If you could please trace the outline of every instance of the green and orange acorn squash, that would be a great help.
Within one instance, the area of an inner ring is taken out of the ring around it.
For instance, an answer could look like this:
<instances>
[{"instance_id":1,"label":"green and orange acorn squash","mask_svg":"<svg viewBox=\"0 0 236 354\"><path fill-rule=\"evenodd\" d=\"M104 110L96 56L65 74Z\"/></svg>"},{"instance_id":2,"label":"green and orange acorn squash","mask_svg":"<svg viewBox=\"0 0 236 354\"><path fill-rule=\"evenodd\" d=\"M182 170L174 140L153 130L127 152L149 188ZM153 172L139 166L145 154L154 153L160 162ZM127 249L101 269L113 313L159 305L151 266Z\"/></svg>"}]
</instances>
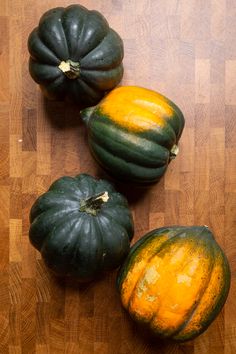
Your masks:
<instances>
[{"instance_id":1,"label":"green and orange acorn squash","mask_svg":"<svg viewBox=\"0 0 236 354\"><path fill-rule=\"evenodd\" d=\"M31 76L40 86L43 92L48 98L58 100L69 99L84 107L95 104L103 97L106 92L114 88L120 81L123 75L123 67L122 63L123 55L123 43L120 37L114 30L110 28L108 23L102 14L97 11L87 9L80 5L72 5L65 8L59 7L51 9L42 16L37 27L31 33L28 40L28 49L30 54L29 69Z\"/></svg>"},{"instance_id":2,"label":"green and orange acorn squash","mask_svg":"<svg viewBox=\"0 0 236 354\"><path fill-rule=\"evenodd\" d=\"M41 252L42 257L49 268L55 273L62 276L71 276L75 278L79 281L89 281L95 278L104 271L112 270L119 266L126 256L130 248L129 244L133 234L133 219L126 198L116 191L112 185L105 180L98 180L93 177L86 174L81 174L75 177L64 176L58 179L50 186L49 190L39 197L32 206L30 213L30 226L29 235L31 243L37 250Z\"/></svg>"},{"instance_id":3,"label":"green and orange acorn squash","mask_svg":"<svg viewBox=\"0 0 236 354\"><path fill-rule=\"evenodd\" d=\"M211 231L205 226L182 227L176 226L157 229L152 231L142 238L132 247L129 255L119 273L117 281L122 303L133 319L142 324L158 337L165 339L170 339L178 341L184 341L192 339L205 331L221 310L226 300L230 285L230 271L228 261L222 250L215 240Z\"/></svg>"},{"instance_id":4,"label":"green and orange acorn squash","mask_svg":"<svg viewBox=\"0 0 236 354\"><path fill-rule=\"evenodd\" d=\"M119 87L110 92L98 105L81 111L81 116L87 125L89 146L92 154L101 166L110 174L119 179L140 184L155 182L161 178L165 172L170 161L175 158L178 152L178 142L181 136L184 126L184 118L182 113L178 107L171 101L159 93L144 88L133 86Z\"/></svg>"}]
</instances>

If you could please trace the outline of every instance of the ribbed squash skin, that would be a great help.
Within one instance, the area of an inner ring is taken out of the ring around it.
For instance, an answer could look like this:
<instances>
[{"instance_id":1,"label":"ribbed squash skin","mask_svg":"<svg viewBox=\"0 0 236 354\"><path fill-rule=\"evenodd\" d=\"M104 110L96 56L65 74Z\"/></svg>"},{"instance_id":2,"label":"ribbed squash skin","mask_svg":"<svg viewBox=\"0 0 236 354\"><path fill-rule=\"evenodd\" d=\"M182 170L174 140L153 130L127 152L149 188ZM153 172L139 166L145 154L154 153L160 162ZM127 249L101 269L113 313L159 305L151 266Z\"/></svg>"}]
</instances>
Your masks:
<instances>
[{"instance_id":1,"label":"ribbed squash skin","mask_svg":"<svg viewBox=\"0 0 236 354\"><path fill-rule=\"evenodd\" d=\"M33 30L28 39L28 49L30 54L29 69L31 76L40 86L44 93L49 99L60 100L69 99L84 107L95 104L104 96L104 93L114 88L120 81L123 75L123 68L122 61L124 52L123 49L123 43L119 35L110 27L103 15L96 11L91 11L80 5L72 5L65 8L59 7L51 9L44 14L40 19L38 27ZM65 74L61 69L60 63L70 61L76 68L78 74L74 75L74 72Z\"/></svg>"},{"instance_id":2,"label":"ribbed squash skin","mask_svg":"<svg viewBox=\"0 0 236 354\"><path fill-rule=\"evenodd\" d=\"M104 271L113 269L119 266L126 256L130 249L129 244L133 234L133 224L132 215L129 209L127 201L121 194L116 192L113 186L105 180L98 180L91 176L84 174L73 177L65 176L55 181L51 186L48 191L39 197L35 202L30 211L30 222L31 224L29 232L30 241L35 248L40 251L45 262L52 271L58 275L75 277L79 281L90 281ZM109 198L106 202L102 202L98 208L94 210L94 206L97 201L97 196L106 192ZM84 209L84 202L90 198L96 198L91 207Z\"/></svg>"},{"instance_id":3,"label":"ribbed squash skin","mask_svg":"<svg viewBox=\"0 0 236 354\"><path fill-rule=\"evenodd\" d=\"M133 86L119 87L110 92L97 106L83 110L81 113L82 119L86 122L88 131L88 139L91 152L100 165L110 174L119 179L140 184L151 183L159 180L166 170L170 160L174 158L178 151L177 145L182 133L184 126L184 118L182 113L178 107L168 99L154 91L139 87Z\"/></svg>"},{"instance_id":4,"label":"ribbed squash skin","mask_svg":"<svg viewBox=\"0 0 236 354\"><path fill-rule=\"evenodd\" d=\"M222 250L216 242L212 233L206 226L181 227L177 226L158 229L152 231L138 241L132 248L118 275L117 282L123 306L128 311L132 318L142 324L158 337L178 341L186 341L192 339L205 331L210 324L215 318L225 303L230 285L230 271L228 262Z\"/></svg>"}]
</instances>

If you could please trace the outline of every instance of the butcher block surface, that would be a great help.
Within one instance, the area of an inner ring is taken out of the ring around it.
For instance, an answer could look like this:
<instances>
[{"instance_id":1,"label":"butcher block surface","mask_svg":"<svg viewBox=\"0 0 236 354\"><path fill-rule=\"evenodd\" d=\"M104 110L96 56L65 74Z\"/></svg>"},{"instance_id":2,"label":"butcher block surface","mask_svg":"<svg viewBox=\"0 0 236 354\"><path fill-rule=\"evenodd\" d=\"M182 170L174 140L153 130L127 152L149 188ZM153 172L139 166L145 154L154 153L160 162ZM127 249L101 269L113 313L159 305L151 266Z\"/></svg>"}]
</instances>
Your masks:
<instances>
[{"instance_id":1,"label":"butcher block surface","mask_svg":"<svg viewBox=\"0 0 236 354\"><path fill-rule=\"evenodd\" d=\"M135 224L134 242L150 230L158 227L176 225L208 225L228 257L232 274L231 289L226 303L222 311L206 332L193 341L177 344L149 339L140 331L122 308L115 284L117 270L94 282L80 286L73 281L55 278L46 268L39 254L31 245L28 238L30 208L36 197L45 192L53 181L63 175L75 175L83 172L99 177L108 178L91 157L87 143L86 129L80 118L78 107L60 102L48 102L28 73L27 37L45 11L55 6L67 6L72 3L64 0L0 0L0 353L21 354L58 354L62 353L99 354L236 354L236 112L236 1L229 0L81 0L80 4L103 13L111 25L123 38L125 50L124 64L125 72L121 85L136 85L153 89L165 95L175 102L184 113L186 124L180 143L180 150L176 159L172 161L165 176L159 183L147 188L139 188L115 183L117 189L126 195L132 208Z\"/></svg>"}]
</instances>

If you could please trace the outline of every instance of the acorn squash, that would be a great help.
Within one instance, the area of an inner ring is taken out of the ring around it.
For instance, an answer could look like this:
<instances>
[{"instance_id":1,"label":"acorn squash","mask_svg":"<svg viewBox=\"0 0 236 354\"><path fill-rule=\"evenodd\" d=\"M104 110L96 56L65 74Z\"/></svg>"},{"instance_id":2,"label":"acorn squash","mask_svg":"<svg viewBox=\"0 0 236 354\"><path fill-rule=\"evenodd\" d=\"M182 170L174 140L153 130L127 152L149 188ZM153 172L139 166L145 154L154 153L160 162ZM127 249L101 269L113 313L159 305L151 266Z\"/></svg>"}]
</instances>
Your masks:
<instances>
[{"instance_id":1,"label":"acorn squash","mask_svg":"<svg viewBox=\"0 0 236 354\"><path fill-rule=\"evenodd\" d=\"M91 176L85 174L81 174L75 177L64 176L58 179L50 186L49 190L39 197L32 206L30 213L30 224L29 237L32 244L37 250L41 252L43 258L48 267L56 274L64 276L71 276L76 278L80 281L90 281L104 271L113 269L120 265L129 251L129 247L130 241L133 235L133 224L132 215L129 209L127 201L120 193L116 192L113 186L108 182L104 180L98 180Z\"/></svg>"},{"instance_id":2,"label":"acorn squash","mask_svg":"<svg viewBox=\"0 0 236 354\"><path fill-rule=\"evenodd\" d=\"M157 336L163 339L167 338L178 341L184 341L192 339L206 330L222 308L226 300L230 285L230 271L228 261L222 250L215 240L211 231L206 226L199 226L187 227L178 226L174 227L166 227L152 231L138 241L132 248L118 275L117 282L123 306L136 321L142 324Z\"/></svg>"},{"instance_id":3,"label":"acorn squash","mask_svg":"<svg viewBox=\"0 0 236 354\"><path fill-rule=\"evenodd\" d=\"M178 142L181 136L184 126L184 118L182 113L176 105L164 96L154 91L139 87L131 86L119 87L110 92L97 106L88 108L81 111L81 116L87 125L89 146L92 154L99 164L110 174L121 180L135 182L139 184L156 182L163 176L170 161L175 158L178 152Z\"/></svg>"},{"instance_id":4,"label":"acorn squash","mask_svg":"<svg viewBox=\"0 0 236 354\"><path fill-rule=\"evenodd\" d=\"M69 99L84 107L95 104L102 98L105 92L114 88L120 81L123 75L123 67L122 63L123 55L123 43L120 37L109 25L105 18L99 12L87 9L80 5L72 5L65 8L59 7L51 9L42 16L37 27L31 33L28 40L28 49L30 54L29 69L31 76L40 86L43 92L48 98L58 100Z\"/></svg>"}]
</instances>

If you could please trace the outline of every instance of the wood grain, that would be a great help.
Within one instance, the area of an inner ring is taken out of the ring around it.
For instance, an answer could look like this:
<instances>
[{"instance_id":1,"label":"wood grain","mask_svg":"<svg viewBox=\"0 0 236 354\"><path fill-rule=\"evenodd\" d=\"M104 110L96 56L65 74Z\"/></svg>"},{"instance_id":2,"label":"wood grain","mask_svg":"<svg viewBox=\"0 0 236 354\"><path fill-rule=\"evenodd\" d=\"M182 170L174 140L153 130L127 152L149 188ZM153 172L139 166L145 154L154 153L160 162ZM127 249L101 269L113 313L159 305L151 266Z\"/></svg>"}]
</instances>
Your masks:
<instances>
[{"instance_id":1,"label":"wood grain","mask_svg":"<svg viewBox=\"0 0 236 354\"><path fill-rule=\"evenodd\" d=\"M51 275L44 265L38 252L29 244L28 235L30 207L37 196L46 191L52 181L61 176L84 172L97 176L105 176L92 159L88 149L85 128L79 119L78 108L59 102L49 102L44 99L39 89L28 74L27 37L44 11L55 6L67 6L71 2L63 0L1 0L0 9L0 221L0 353L21 354L56 354L60 353L103 354L181 354L236 354L236 250L235 241L236 219L236 86L236 3L232 0L132 0L128 1L80 0L82 5L102 12L123 38L125 47L125 73L122 85L139 85L160 91L178 104L185 114L186 126L180 145L180 154L171 164L165 178L150 188L137 190L120 185L116 187L128 197L135 220L135 241L151 229L165 225L181 224L185 225L200 224L209 225L229 259L232 272L232 285L226 305L216 320L205 333L193 341L179 345L147 340L123 311L115 287L116 271L96 282L78 287L69 280L58 280Z\"/></svg>"}]
</instances>

